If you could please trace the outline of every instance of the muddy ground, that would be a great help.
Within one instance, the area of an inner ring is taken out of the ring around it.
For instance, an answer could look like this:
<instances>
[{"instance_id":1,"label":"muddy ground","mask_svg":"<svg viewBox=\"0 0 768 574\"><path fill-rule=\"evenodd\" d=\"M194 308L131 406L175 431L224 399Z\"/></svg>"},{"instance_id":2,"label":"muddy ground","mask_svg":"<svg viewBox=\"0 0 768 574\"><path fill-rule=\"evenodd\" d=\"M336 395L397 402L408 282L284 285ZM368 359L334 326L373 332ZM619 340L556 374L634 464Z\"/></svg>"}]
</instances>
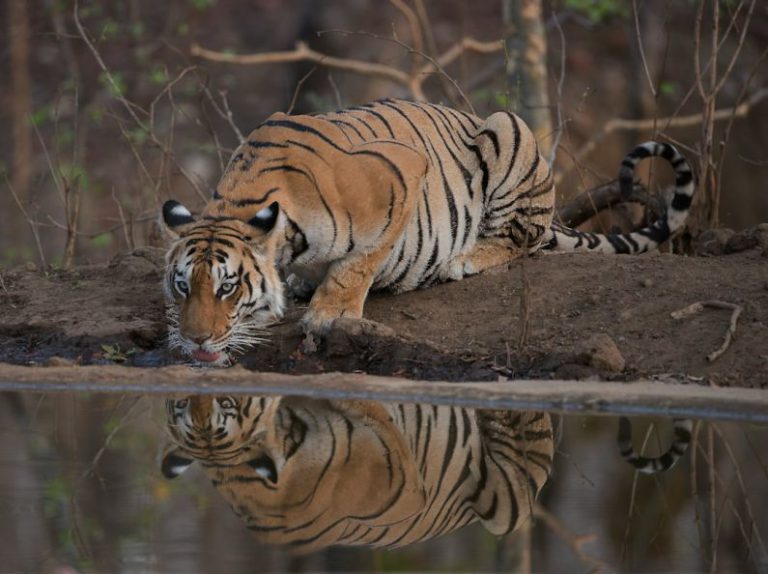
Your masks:
<instances>
[{"instance_id":1,"label":"muddy ground","mask_svg":"<svg viewBox=\"0 0 768 574\"><path fill-rule=\"evenodd\" d=\"M641 378L731 386L768 388L768 226L762 226L740 245L726 236L713 237L700 250L716 255L687 257L656 253L640 256L540 255L487 274L402 295L373 294L366 305L366 317L386 326L357 334L353 326L334 331L316 353L300 352L302 335L295 321L302 311L297 304L282 324L270 328L271 342L239 358L239 362L250 369L302 374L341 370L424 379L459 380L493 380L499 377L634 380ZM139 366L157 366L184 360L166 351L164 309L160 285L162 252L142 250L115 258L109 265L80 267L70 271L42 271L32 267L0 271L0 362L23 364L103 364L116 362ZM723 356L710 363L705 356L721 345L732 311L705 308L702 312L676 321L669 313L706 299L733 303L743 307L735 338ZM520 345L520 333L527 323L527 339ZM608 335L595 344L594 334Z\"/></svg>"}]
</instances>

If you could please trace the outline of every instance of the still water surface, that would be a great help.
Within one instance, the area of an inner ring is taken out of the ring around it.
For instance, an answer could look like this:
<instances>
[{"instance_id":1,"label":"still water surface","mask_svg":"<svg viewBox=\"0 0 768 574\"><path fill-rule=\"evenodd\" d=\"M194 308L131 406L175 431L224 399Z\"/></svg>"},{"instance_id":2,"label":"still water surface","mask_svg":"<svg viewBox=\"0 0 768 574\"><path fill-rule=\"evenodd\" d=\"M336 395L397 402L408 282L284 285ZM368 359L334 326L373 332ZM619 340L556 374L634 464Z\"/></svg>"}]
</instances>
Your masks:
<instances>
[{"instance_id":1,"label":"still water surface","mask_svg":"<svg viewBox=\"0 0 768 574\"><path fill-rule=\"evenodd\" d=\"M654 475L641 475L621 457L616 443L617 419L395 404L290 398L236 397L175 397L171 400L141 395L1 393L0 402L0 572L145 572L504 571L563 572L615 571L768 572L768 431L757 425L697 421L690 448L673 469ZM672 438L670 421L633 420L636 448L647 438L647 453L664 451Z\"/></svg>"}]
</instances>

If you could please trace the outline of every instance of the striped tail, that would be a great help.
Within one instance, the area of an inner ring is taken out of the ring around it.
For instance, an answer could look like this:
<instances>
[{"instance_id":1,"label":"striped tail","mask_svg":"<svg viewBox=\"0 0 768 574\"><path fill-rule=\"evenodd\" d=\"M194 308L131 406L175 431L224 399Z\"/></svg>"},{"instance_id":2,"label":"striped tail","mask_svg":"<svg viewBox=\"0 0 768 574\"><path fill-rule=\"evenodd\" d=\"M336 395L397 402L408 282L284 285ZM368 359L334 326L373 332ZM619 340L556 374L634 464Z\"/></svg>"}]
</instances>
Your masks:
<instances>
[{"instance_id":1,"label":"striped tail","mask_svg":"<svg viewBox=\"0 0 768 574\"><path fill-rule=\"evenodd\" d=\"M557 251L592 251L610 254L630 254L641 253L655 248L684 226L696 186L693 172L686 158L671 144L651 141L639 145L623 159L619 173L619 183L623 197L628 198L632 191L635 166L642 160L652 156L658 156L667 160L675 170L676 178L674 195L669 205L665 216L650 226L628 234L601 234L578 231L553 222L548 233L543 237L541 249Z\"/></svg>"},{"instance_id":2,"label":"striped tail","mask_svg":"<svg viewBox=\"0 0 768 574\"><path fill-rule=\"evenodd\" d=\"M617 441L622 457L640 472L646 474L652 474L671 469L686 451L691 440L693 421L689 419L673 419L674 438L672 443L667 451L658 457L647 457L637 454L632 444L632 430L630 421L625 417L620 417Z\"/></svg>"}]
</instances>

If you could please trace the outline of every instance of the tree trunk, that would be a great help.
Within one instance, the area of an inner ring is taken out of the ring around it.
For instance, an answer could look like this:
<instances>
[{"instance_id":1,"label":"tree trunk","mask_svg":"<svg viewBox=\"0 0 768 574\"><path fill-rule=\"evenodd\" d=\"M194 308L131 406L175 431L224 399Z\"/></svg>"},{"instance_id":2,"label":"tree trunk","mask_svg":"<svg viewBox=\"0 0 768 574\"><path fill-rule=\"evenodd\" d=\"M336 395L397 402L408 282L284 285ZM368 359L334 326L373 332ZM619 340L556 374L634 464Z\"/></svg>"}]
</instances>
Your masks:
<instances>
[{"instance_id":1,"label":"tree trunk","mask_svg":"<svg viewBox=\"0 0 768 574\"><path fill-rule=\"evenodd\" d=\"M27 0L9 0L9 15L8 19L11 59L13 136L13 148L12 185L20 200L26 199L31 175L31 136L29 124L29 118L31 110L30 95L29 52L29 39L30 35L27 11Z\"/></svg>"},{"instance_id":2,"label":"tree trunk","mask_svg":"<svg viewBox=\"0 0 768 574\"><path fill-rule=\"evenodd\" d=\"M503 0L503 17L508 58L507 63L507 73L509 89L511 93L511 110L518 114L528 125L534 134L543 154L547 157L552 144L552 128L547 77L547 59L546 40L542 19L542 0Z\"/></svg>"}]
</instances>

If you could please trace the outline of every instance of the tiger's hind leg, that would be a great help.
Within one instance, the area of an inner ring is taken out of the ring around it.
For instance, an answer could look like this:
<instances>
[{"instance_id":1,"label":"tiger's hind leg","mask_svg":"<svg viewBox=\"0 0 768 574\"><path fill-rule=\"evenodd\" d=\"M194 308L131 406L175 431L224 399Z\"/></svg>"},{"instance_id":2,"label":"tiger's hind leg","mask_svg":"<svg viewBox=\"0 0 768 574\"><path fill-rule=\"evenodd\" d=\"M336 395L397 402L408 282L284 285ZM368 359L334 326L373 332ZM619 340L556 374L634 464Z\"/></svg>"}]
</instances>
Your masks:
<instances>
[{"instance_id":1,"label":"tiger's hind leg","mask_svg":"<svg viewBox=\"0 0 768 574\"><path fill-rule=\"evenodd\" d=\"M523 250L515 245L513 241L508 238L500 237L489 237L479 239L471 251L465 254L455 257L448 265L439 278L444 281L451 280L460 280L464 277L474 275L485 271L489 269L502 266L518 258L523 254Z\"/></svg>"},{"instance_id":2,"label":"tiger's hind leg","mask_svg":"<svg viewBox=\"0 0 768 574\"><path fill-rule=\"evenodd\" d=\"M442 278L457 280L515 260L525 253L537 250L551 223L554 210L554 185L550 168L540 153L533 135L524 122L511 113L499 112L490 116L477 132L475 144L480 161L480 168L474 176L471 184L474 196L482 199L482 214L478 229L478 240L471 250L453 259L446 268Z\"/></svg>"}]
</instances>

